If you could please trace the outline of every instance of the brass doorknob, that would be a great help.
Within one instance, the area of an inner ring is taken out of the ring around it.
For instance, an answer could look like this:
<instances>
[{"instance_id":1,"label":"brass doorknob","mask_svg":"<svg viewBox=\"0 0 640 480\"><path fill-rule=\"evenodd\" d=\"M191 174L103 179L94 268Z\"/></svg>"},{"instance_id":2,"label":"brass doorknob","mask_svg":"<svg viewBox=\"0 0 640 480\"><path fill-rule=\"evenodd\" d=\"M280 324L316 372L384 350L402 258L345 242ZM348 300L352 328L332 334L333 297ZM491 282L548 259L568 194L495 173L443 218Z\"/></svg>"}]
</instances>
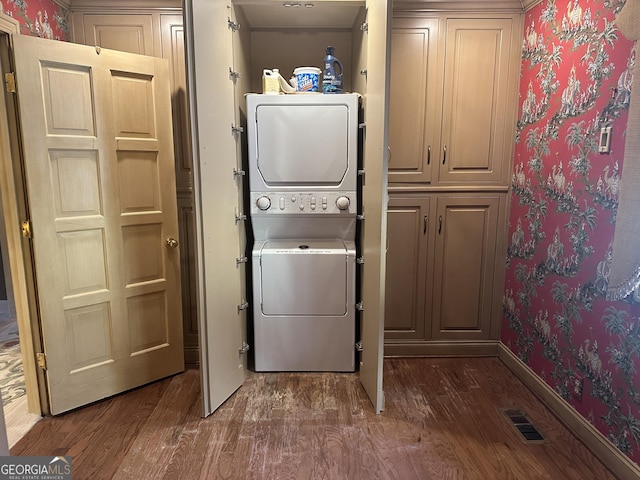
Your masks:
<instances>
[{"instance_id":1,"label":"brass doorknob","mask_svg":"<svg viewBox=\"0 0 640 480\"><path fill-rule=\"evenodd\" d=\"M170 248L175 248L177 247L179 243L175 238L171 237L167 237L165 243L166 241L166 245Z\"/></svg>"}]
</instances>

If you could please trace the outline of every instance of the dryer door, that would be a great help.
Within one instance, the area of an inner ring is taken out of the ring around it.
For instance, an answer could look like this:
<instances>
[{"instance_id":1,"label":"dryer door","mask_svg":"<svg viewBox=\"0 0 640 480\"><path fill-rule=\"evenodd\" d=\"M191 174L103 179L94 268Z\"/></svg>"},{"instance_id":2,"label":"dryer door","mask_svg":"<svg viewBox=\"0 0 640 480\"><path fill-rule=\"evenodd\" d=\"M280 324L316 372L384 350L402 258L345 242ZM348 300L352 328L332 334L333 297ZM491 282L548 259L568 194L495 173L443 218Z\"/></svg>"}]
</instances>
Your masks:
<instances>
[{"instance_id":1,"label":"dryer door","mask_svg":"<svg viewBox=\"0 0 640 480\"><path fill-rule=\"evenodd\" d=\"M347 281L347 251L342 241L321 240L309 241L302 240L298 241L270 241L265 243L261 253L261 297L263 315L322 316L340 316L347 314L347 296L349 291Z\"/></svg>"},{"instance_id":2,"label":"dryer door","mask_svg":"<svg viewBox=\"0 0 640 480\"><path fill-rule=\"evenodd\" d=\"M346 104L336 105L259 105L256 112L257 126L257 166L265 184L270 187L311 185L337 187L341 185L349 167L349 161L355 162L356 158L350 158L355 150L348 144L357 140L349 130L349 109ZM344 187L350 189L354 187L349 185Z\"/></svg>"}]
</instances>

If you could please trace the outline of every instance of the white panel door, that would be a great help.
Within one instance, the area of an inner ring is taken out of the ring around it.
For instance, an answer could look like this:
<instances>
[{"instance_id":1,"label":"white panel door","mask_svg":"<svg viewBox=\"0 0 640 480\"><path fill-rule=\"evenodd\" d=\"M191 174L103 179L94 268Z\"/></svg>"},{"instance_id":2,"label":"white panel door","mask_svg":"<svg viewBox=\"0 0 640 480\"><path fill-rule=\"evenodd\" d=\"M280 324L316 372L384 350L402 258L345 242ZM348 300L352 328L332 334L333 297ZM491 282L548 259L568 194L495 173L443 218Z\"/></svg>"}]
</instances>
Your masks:
<instances>
[{"instance_id":1,"label":"white panel door","mask_svg":"<svg viewBox=\"0 0 640 480\"><path fill-rule=\"evenodd\" d=\"M224 0L199 1L185 0L185 19L188 30L193 30L187 36L190 101L193 130L196 138L194 145L194 175L196 206L196 235L198 274L198 306L203 404L203 415L210 415L244 383L246 363L243 346L246 336L246 262L241 261L245 254L245 219L242 199L245 177L234 175L234 170L241 170L239 137L231 134L231 125L238 125L236 97L236 81L229 73L234 67L233 45L240 33L229 27L228 20L234 20L233 11Z\"/></svg>"},{"instance_id":2,"label":"white panel door","mask_svg":"<svg viewBox=\"0 0 640 480\"><path fill-rule=\"evenodd\" d=\"M362 249L364 261L362 273L362 301L364 309L362 313L362 350L360 370L361 381L377 413L384 409L383 379L383 347L385 300L387 208L388 201L387 192L388 149L389 47L388 39L390 34L391 2L386 0L367 0L367 69L365 103L364 109L366 129L364 145L364 165L365 175L362 192L363 213L365 218L362 231Z\"/></svg>"},{"instance_id":3,"label":"white panel door","mask_svg":"<svg viewBox=\"0 0 640 480\"><path fill-rule=\"evenodd\" d=\"M166 60L23 36L13 36L13 40L28 197L33 233L32 241L43 343L47 363L46 374L51 414L57 414L184 370L183 353L177 218L168 65Z\"/></svg>"}]
</instances>

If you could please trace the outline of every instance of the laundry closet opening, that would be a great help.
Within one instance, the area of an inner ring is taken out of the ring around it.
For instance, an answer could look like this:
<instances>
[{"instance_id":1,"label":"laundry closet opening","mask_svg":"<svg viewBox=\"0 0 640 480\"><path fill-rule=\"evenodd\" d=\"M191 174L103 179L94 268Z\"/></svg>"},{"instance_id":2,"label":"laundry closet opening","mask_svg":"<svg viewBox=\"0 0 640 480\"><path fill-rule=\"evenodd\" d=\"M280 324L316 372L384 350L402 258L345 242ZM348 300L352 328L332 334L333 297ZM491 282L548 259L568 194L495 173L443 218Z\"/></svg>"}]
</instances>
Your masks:
<instances>
[{"instance_id":1,"label":"laundry closet opening","mask_svg":"<svg viewBox=\"0 0 640 480\"><path fill-rule=\"evenodd\" d=\"M213 410L243 383L247 366L251 369L254 352L251 267L253 246L251 214L258 201L249 197L249 170L247 93L265 97L307 97L312 98L358 96L362 129L357 126L363 175L357 175L363 190L353 211L353 203L326 195L310 192L303 212L312 212L313 195L317 211L323 208L325 195L328 214L361 214L367 217L356 225L361 231L362 258L351 258L348 246L325 248L308 241L293 245L309 245L288 262L269 256L271 268L299 267L330 251L356 262L356 271L360 271L360 281L356 280L364 306L356 315L355 326L360 328L353 347L361 340L363 347L354 366L377 411L382 410L382 330L383 326L386 225L387 146L386 139L389 46L387 38L391 8L386 0L323 2L286 6L281 2L256 1L227 3L222 0L200 2L185 0L187 52L191 121L193 132L197 269L198 273L198 311L205 414ZM287 80L297 67L322 67L327 46L332 46L344 69L342 86L344 95L314 94L262 95L262 70L278 69ZM299 206L300 197L279 195L269 200L280 208L280 196L284 197L284 207ZM300 306L292 297L286 308L275 313L284 315ZM268 244L264 253L278 255L279 245ZM303 153L318 149L316 144L301 149ZM269 304L267 310L273 313L280 302ZM278 168L268 169L267 176L282 171ZM308 173L298 169L296 174L304 176ZM309 290L301 287L298 291L306 294ZM338 308L330 308L332 316Z\"/></svg>"},{"instance_id":2,"label":"laundry closet opening","mask_svg":"<svg viewBox=\"0 0 640 480\"><path fill-rule=\"evenodd\" d=\"M243 169L248 175L243 194L244 212L248 217L245 258L251 259L246 270L247 310L247 340L253 346L248 365L257 371L355 371L358 365L357 348L360 328L356 321L356 293L357 217L360 206L357 183L357 170L362 168L358 152L359 97L352 88L366 72L355 68L361 48L355 48L366 29L363 6L320 3L285 3L268 5L243 4L235 7L235 21L230 18L229 27L237 33L233 36L234 66L250 72L248 81L240 82L243 73L231 71L239 90L253 92L242 98L235 92L246 142L241 149ZM323 56L330 51L340 59L341 95L323 94ZM301 69L311 72L310 83L300 84L308 78L296 74ZM266 85L275 76L275 92Z\"/></svg>"}]
</instances>

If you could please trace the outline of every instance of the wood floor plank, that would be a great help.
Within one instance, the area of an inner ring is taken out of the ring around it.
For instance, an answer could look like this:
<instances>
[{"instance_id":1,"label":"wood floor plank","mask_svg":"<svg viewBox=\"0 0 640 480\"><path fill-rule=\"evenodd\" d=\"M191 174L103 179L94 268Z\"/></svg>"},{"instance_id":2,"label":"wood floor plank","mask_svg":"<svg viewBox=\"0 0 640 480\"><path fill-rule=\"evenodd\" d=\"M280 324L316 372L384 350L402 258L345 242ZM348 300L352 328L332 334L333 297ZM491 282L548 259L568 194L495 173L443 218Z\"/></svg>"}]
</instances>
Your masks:
<instances>
[{"instance_id":1,"label":"wood floor plank","mask_svg":"<svg viewBox=\"0 0 640 480\"><path fill-rule=\"evenodd\" d=\"M167 469L180 438L188 424L186 416L192 411L193 405L198 403L199 389L199 382L196 376L179 375L172 378L151 414L140 429L122 461L114 479L127 478L161 478Z\"/></svg>"},{"instance_id":2,"label":"wood floor plank","mask_svg":"<svg viewBox=\"0 0 640 480\"><path fill-rule=\"evenodd\" d=\"M535 398L497 358L451 359L391 359L384 360L385 412L375 415L356 374L298 373L248 373L245 384L209 418L200 418L199 371L192 369L185 373L55 418L43 418L11 451L13 455L73 455L74 479L240 479L419 480L555 479L580 480L589 478L609 480L614 478ZM546 438L542 443L525 443L503 412L508 408L519 408Z\"/></svg>"}]
</instances>

